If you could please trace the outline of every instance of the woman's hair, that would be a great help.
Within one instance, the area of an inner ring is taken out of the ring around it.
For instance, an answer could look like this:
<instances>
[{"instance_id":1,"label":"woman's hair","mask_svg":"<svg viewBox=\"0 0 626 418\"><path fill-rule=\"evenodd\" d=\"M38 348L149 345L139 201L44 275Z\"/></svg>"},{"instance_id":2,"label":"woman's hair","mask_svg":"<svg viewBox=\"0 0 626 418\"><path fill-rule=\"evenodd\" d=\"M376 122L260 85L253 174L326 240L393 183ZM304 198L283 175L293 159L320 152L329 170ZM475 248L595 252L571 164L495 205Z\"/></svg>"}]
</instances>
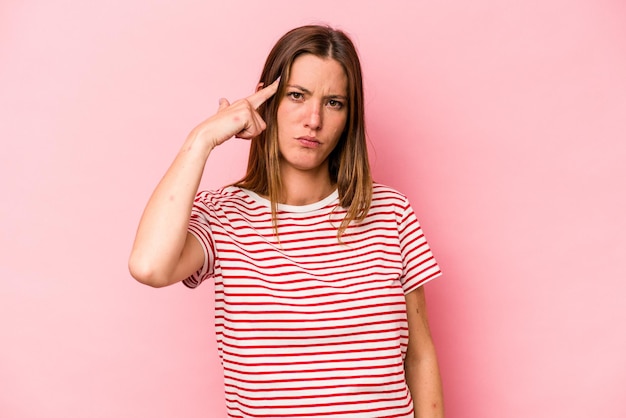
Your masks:
<instances>
[{"instance_id":1,"label":"woman's hair","mask_svg":"<svg viewBox=\"0 0 626 418\"><path fill-rule=\"evenodd\" d=\"M345 208L347 212L338 229L339 240L351 221L360 221L364 219L371 205L372 191L372 183L367 150L364 117L364 105L361 66L355 47L347 35L341 31L326 26L310 25L296 28L285 34L276 44L268 55L260 79L264 86L268 86L280 76L281 80L276 94L259 107L258 112L267 124L267 129L258 136L252 139L246 175L236 185L270 197L274 229L277 234L277 205L281 196L280 159L278 145L277 111L280 101L284 96L293 63L298 56L305 54L311 54L318 57L334 59L343 66L348 82L348 114L345 127L335 148L329 156L329 169L330 179L337 184L340 205Z\"/></svg>"}]
</instances>

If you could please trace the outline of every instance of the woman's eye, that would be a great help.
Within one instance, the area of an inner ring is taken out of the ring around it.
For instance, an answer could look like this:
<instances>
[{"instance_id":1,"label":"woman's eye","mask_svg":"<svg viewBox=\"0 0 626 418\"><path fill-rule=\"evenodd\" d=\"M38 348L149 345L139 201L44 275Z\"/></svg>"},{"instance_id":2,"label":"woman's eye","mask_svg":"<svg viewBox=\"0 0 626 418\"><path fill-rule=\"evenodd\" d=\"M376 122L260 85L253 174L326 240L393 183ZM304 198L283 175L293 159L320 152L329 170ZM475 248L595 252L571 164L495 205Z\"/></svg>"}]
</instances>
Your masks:
<instances>
[{"instance_id":1,"label":"woman's eye","mask_svg":"<svg viewBox=\"0 0 626 418\"><path fill-rule=\"evenodd\" d=\"M332 99L330 100L329 100L328 104L331 108L340 109L343 107L343 103L342 102L337 100Z\"/></svg>"},{"instance_id":2,"label":"woman's eye","mask_svg":"<svg viewBox=\"0 0 626 418\"><path fill-rule=\"evenodd\" d=\"M294 100L301 100L303 97L303 93L297 92L290 92L289 91L288 96Z\"/></svg>"}]
</instances>

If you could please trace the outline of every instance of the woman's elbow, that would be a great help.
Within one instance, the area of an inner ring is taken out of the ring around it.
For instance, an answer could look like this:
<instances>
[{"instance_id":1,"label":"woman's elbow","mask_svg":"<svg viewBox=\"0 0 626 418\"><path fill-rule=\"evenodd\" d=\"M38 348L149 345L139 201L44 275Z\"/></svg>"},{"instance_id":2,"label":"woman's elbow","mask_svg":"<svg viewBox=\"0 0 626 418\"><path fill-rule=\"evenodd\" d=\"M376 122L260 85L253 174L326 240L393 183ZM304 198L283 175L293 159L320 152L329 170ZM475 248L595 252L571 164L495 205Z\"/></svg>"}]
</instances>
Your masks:
<instances>
[{"instance_id":1,"label":"woman's elbow","mask_svg":"<svg viewBox=\"0 0 626 418\"><path fill-rule=\"evenodd\" d=\"M140 261L135 257L132 254L128 263L129 271L132 277L140 283L156 288L166 287L169 283L165 279L163 274L158 274L158 270L150 263Z\"/></svg>"}]
</instances>

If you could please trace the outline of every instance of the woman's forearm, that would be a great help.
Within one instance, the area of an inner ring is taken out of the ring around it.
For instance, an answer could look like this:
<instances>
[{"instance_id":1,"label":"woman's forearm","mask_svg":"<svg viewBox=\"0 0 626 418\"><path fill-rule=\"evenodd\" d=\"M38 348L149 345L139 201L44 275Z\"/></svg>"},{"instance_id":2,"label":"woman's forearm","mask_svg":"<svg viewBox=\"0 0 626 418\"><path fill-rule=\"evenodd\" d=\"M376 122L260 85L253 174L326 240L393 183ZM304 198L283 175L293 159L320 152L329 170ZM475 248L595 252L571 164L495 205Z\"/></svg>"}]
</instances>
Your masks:
<instances>
[{"instance_id":1,"label":"woman's forearm","mask_svg":"<svg viewBox=\"0 0 626 418\"><path fill-rule=\"evenodd\" d=\"M203 260L203 253L195 238L190 238L187 230L193 204L208 157L214 147L221 144L234 136L245 139L253 139L267 127L256 109L277 92L279 79L270 85L264 88L259 87L257 92L245 99L238 100L231 105L226 99L220 99L217 113L200 124L191 132L174 161L152 194L141 218L129 262L129 268L133 277L143 283L157 287L164 286L181 280L201 267Z\"/></svg>"},{"instance_id":2,"label":"woman's forearm","mask_svg":"<svg viewBox=\"0 0 626 418\"><path fill-rule=\"evenodd\" d=\"M405 362L405 372L407 381L413 400L416 418L443 418L444 416L442 384L438 365L435 353L433 348L432 355L424 356L419 359L408 359Z\"/></svg>"},{"instance_id":3,"label":"woman's forearm","mask_svg":"<svg viewBox=\"0 0 626 418\"><path fill-rule=\"evenodd\" d=\"M192 132L173 162L155 189L147 204L140 221L129 261L129 268L133 277L143 283L157 287L164 286L180 279L173 276L180 259L186 241L188 225L194 199L198 189L204 168L212 147L194 132Z\"/></svg>"},{"instance_id":4,"label":"woman's forearm","mask_svg":"<svg viewBox=\"0 0 626 418\"><path fill-rule=\"evenodd\" d=\"M406 380L413 399L416 418L440 418L444 417L442 385L435 348L429 327L426 305L425 291L423 285L414 291L406 295L407 317L409 328L409 341L404 363Z\"/></svg>"}]
</instances>

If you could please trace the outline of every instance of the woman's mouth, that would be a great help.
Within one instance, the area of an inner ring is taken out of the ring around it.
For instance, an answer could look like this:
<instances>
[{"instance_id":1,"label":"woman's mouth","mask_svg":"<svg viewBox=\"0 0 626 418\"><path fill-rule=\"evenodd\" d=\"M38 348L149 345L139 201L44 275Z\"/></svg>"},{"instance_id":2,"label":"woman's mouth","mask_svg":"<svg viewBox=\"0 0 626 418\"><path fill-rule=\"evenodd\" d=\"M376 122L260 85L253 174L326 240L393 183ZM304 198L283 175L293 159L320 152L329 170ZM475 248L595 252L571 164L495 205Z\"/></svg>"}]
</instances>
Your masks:
<instances>
[{"instance_id":1,"label":"woman's mouth","mask_svg":"<svg viewBox=\"0 0 626 418\"><path fill-rule=\"evenodd\" d=\"M320 146L321 144L316 138L307 136L302 136L295 139L304 147L309 148L316 148Z\"/></svg>"}]
</instances>

